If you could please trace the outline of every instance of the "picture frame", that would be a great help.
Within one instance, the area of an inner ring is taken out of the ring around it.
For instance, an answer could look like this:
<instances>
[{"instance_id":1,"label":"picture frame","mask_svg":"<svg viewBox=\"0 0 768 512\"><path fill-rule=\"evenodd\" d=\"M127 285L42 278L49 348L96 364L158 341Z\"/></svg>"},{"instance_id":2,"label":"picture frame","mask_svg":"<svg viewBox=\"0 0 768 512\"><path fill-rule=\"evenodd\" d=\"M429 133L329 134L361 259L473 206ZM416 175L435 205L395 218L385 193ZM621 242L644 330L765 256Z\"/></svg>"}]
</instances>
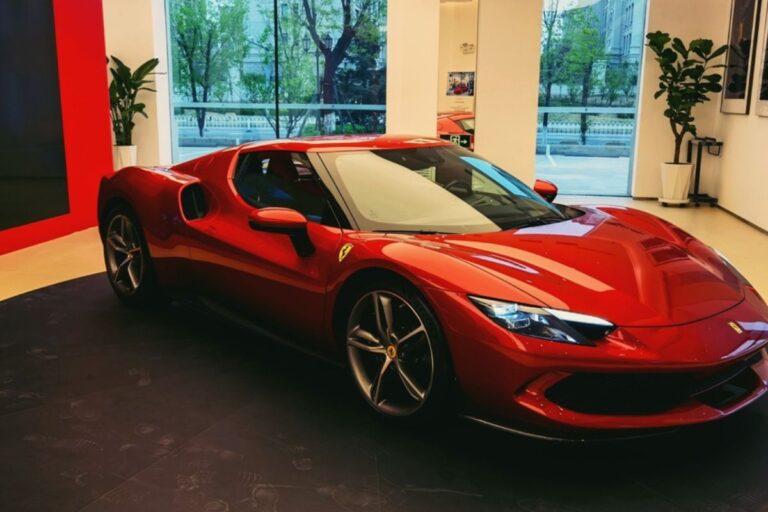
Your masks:
<instances>
[{"instance_id":1,"label":"picture frame","mask_svg":"<svg viewBox=\"0 0 768 512\"><path fill-rule=\"evenodd\" d=\"M765 7L763 28L764 26L763 43L762 68L760 74L760 80L757 81L757 89L756 94L758 98L756 110L758 116L764 117L768 117L768 7Z\"/></svg>"},{"instance_id":2,"label":"picture frame","mask_svg":"<svg viewBox=\"0 0 768 512\"><path fill-rule=\"evenodd\" d=\"M756 62L757 39L762 0L732 0L728 41L729 48L726 55L726 66L724 74L721 108L721 113L748 115L751 102L754 70Z\"/></svg>"},{"instance_id":3,"label":"picture frame","mask_svg":"<svg viewBox=\"0 0 768 512\"><path fill-rule=\"evenodd\" d=\"M448 75L446 91L446 96L464 96L473 97L474 95L475 83L475 71L450 71Z\"/></svg>"}]
</instances>

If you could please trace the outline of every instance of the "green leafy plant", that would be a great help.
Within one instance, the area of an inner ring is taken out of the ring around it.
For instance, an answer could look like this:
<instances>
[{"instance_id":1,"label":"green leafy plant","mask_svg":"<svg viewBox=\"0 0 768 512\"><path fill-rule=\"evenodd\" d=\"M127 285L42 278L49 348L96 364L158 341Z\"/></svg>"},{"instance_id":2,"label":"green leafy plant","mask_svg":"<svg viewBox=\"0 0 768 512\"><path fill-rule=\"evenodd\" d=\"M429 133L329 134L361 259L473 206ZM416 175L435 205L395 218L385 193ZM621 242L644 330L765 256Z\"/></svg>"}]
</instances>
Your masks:
<instances>
[{"instance_id":1,"label":"green leafy plant","mask_svg":"<svg viewBox=\"0 0 768 512\"><path fill-rule=\"evenodd\" d=\"M656 100L666 94L667 108L663 114L669 119L670 126L675 138L674 163L679 165L682 144L686 134L697 135L697 130L692 112L695 106L710 100L707 94L720 92L722 88L722 75L711 70L726 67L720 64L711 63L727 51L727 44L715 49L713 41L708 39L693 39L687 47L680 38L671 38L668 33L658 31L645 35L648 41L647 45L654 53L661 70L659 78L659 88L655 95Z\"/></svg>"},{"instance_id":2,"label":"green leafy plant","mask_svg":"<svg viewBox=\"0 0 768 512\"><path fill-rule=\"evenodd\" d=\"M156 57L141 64L134 72L118 58L111 56L114 67L109 68L112 78L109 86L110 104L112 124L116 146L132 146L132 131L135 125L133 119L136 114L148 117L145 111L146 104L135 102L140 91L156 92L155 90L146 86L154 82L146 79L160 62Z\"/></svg>"}]
</instances>

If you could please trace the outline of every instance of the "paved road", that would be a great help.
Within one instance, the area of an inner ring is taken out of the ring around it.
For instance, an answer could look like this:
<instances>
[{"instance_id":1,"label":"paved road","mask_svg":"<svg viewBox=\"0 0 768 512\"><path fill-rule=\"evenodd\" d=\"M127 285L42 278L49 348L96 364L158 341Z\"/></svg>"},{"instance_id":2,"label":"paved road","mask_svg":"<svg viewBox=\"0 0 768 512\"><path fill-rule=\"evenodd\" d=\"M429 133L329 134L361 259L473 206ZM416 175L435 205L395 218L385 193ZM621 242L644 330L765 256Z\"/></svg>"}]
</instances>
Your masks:
<instances>
[{"instance_id":1,"label":"paved road","mask_svg":"<svg viewBox=\"0 0 768 512\"><path fill-rule=\"evenodd\" d=\"M549 157L545 155L537 155L536 160L537 177L552 181L558 186L561 194L584 195L606 195L621 196L628 194L629 172L629 158L623 157L614 158L592 157L580 157L553 155Z\"/></svg>"}]
</instances>

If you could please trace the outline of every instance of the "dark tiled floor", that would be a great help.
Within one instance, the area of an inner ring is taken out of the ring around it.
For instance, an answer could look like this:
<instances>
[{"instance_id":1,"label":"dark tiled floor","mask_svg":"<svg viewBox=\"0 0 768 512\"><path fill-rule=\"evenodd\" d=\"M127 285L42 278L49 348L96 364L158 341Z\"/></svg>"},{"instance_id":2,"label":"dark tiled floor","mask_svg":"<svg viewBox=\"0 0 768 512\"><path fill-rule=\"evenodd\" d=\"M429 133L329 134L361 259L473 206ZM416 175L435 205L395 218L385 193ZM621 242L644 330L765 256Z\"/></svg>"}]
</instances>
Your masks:
<instances>
[{"instance_id":1,"label":"dark tiled floor","mask_svg":"<svg viewBox=\"0 0 768 512\"><path fill-rule=\"evenodd\" d=\"M768 511L768 400L726 421L643 441L581 445L548 444L501 434L455 421L428 429L408 429L379 422L358 399L344 371L264 341L180 306L153 313L125 309L114 299L105 278L99 274L0 302L0 510L173 511L389 511L398 510L563 512L568 511Z\"/></svg>"}]
</instances>

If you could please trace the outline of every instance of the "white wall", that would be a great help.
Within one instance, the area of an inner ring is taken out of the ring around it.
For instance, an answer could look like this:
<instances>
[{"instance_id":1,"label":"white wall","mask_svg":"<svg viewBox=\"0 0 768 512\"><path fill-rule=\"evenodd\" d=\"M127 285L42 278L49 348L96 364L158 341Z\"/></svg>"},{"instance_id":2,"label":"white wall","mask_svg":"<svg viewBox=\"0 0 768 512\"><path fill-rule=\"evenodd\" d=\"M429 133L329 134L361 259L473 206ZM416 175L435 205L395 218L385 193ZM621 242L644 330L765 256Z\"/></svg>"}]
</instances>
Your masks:
<instances>
[{"instance_id":1,"label":"white wall","mask_svg":"<svg viewBox=\"0 0 768 512\"><path fill-rule=\"evenodd\" d=\"M386 125L387 133L396 133L435 136L438 99L437 97L439 29L439 0L388 0L387 41L387 102Z\"/></svg>"},{"instance_id":2,"label":"white wall","mask_svg":"<svg viewBox=\"0 0 768 512\"><path fill-rule=\"evenodd\" d=\"M542 0L480 0L479 11L476 90L476 151L529 184L535 182L535 154L538 101Z\"/></svg>"},{"instance_id":3,"label":"white wall","mask_svg":"<svg viewBox=\"0 0 768 512\"><path fill-rule=\"evenodd\" d=\"M697 107L694 112L700 136L713 136L725 142L720 158L705 156L702 167L702 191L719 198L721 206L764 229L768 229L768 211L764 194L768 187L768 160L762 147L768 139L768 119L756 115L757 98L753 96L749 115L721 114L720 109L721 95L714 95L709 103ZM651 52L646 52L641 87L637 146L633 184L633 197L658 197L660 193L659 163L672 159L674 145L668 121L663 115L666 102L652 98L657 86L658 69ZM712 39L717 46L727 42L731 0L650 0L648 24L648 31L663 30L686 41L700 37ZM763 14L760 26L755 81L759 80L766 36L766 18ZM764 4L764 13L768 10Z\"/></svg>"},{"instance_id":4,"label":"white wall","mask_svg":"<svg viewBox=\"0 0 768 512\"><path fill-rule=\"evenodd\" d=\"M674 140L668 120L663 114L666 104L663 98L655 100L653 96L657 89L659 70L652 51L645 51L639 98L638 129L634 163L632 196L643 198L658 198L661 192L660 163L673 160ZM679 37L687 43L693 39L702 37L713 39L716 45L724 44L727 38L730 0L649 0L647 33L658 30L669 33L674 37ZM714 123L719 115L719 95L713 95L711 101L696 108L694 114L700 136L717 136ZM717 186L717 160L708 158L702 168L702 192L714 193ZM685 159L685 144L681 158Z\"/></svg>"},{"instance_id":5,"label":"white wall","mask_svg":"<svg viewBox=\"0 0 768 512\"><path fill-rule=\"evenodd\" d=\"M136 124L133 134L134 144L138 145L138 165L146 165L169 164L171 160L170 109L165 10L164 0L103 0L106 47L108 55L115 55L133 69L150 58L155 57L161 59L154 76L156 93L141 92L138 99L147 105L146 111L149 119L137 115L134 119Z\"/></svg>"},{"instance_id":6,"label":"white wall","mask_svg":"<svg viewBox=\"0 0 768 512\"><path fill-rule=\"evenodd\" d=\"M439 48L438 81L438 112L455 111L474 111L474 97L460 96L450 96L446 94L448 73L454 71L476 71L477 41L477 24L478 0L453 1L443 0L440 5ZM463 53L461 49L463 43L474 45L475 50L471 53Z\"/></svg>"},{"instance_id":7,"label":"white wall","mask_svg":"<svg viewBox=\"0 0 768 512\"><path fill-rule=\"evenodd\" d=\"M768 230L768 200L766 200L768 188L768 154L765 147L768 142L768 117L760 117L756 116L758 95L754 93L749 115L720 114L715 123L716 134L724 141L724 145L719 167L720 178L717 193L723 207L762 228ZM759 36L760 42L757 47L757 61L753 91L758 91L762 69L763 54L768 28L765 15L761 21ZM723 1L721 16L727 16L729 2ZM768 6L763 2L763 8L768 14Z\"/></svg>"}]
</instances>

